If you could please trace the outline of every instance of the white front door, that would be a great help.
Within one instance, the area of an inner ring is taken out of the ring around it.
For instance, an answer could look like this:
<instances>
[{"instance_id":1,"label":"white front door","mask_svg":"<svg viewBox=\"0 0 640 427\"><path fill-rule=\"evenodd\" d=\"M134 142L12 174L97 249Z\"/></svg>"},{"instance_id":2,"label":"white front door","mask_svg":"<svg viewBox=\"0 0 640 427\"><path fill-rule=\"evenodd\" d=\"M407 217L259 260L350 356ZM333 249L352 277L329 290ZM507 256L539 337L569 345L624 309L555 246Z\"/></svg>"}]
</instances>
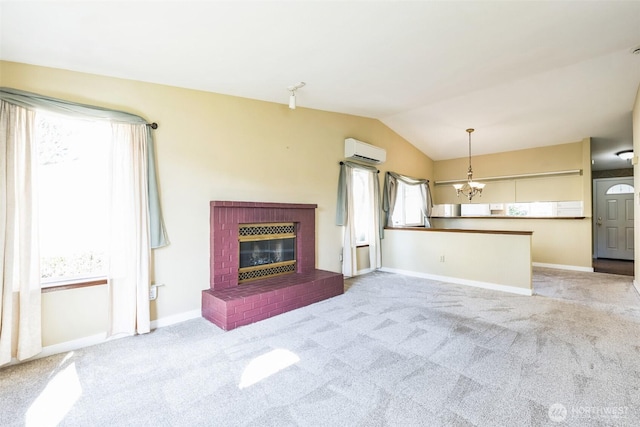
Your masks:
<instances>
[{"instance_id":1,"label":"white front door","mask_svg":"<svg viewBox=\"0 0 640 427\"><path fill-rule=\"evenodd\" d=\"M634 198L633 177L627 178L615 178L595 180L596 209L595 214L596 244L596 258L604 258L634 260Z\"/></svg>"}]
</instances>

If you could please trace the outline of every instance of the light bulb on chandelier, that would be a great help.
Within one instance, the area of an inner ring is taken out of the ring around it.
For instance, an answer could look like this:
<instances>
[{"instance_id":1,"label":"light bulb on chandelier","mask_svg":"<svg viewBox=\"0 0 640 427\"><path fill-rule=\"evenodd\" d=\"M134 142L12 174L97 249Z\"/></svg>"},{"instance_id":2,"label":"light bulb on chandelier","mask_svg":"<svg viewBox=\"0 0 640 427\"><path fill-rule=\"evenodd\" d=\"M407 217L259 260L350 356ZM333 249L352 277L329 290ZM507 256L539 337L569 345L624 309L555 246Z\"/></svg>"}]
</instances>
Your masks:
<instances>
[{"instance_id":1,"label":"light bulb on chandelier","mask_svg":"<svg viewBox=\"0 0 640 427\"><path fill-rule=\"evenodd\" d=\"M473 197L477 195L481 196L482 191L485 186L485 184L473 181L473 173L471 163L471 134L475 130L472 128L470 128L465 131L469 134L469 165L467 173L467 181L462 184L453 184L456 191L458 198L462 193L470 202Z\"/></svg>"}]
</instances>

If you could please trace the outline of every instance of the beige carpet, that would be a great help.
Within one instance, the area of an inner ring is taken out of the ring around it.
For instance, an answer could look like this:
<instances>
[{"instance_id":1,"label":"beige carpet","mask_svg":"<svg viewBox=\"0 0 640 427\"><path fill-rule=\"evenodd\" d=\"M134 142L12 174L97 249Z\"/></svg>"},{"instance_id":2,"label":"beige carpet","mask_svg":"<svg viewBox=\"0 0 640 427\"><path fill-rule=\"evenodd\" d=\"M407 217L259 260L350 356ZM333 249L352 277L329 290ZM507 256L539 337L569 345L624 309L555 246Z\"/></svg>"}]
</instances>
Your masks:
<instances>
[{"instance_id":1,"label":"beige carpet","mask_svg":"<svg viewBox=\"0 0 640 427\"><path fill-rule=\"evenodd\" d=\"M627 276L534 269L535 297L519 296L378 272L347 281L346 294L226 333L201 318L164 328L144 336L122 339L67 354L54 356L0 370L0 425L137 426L450 426L640 425L640 299Z\"/></svg>"}]
</instances>

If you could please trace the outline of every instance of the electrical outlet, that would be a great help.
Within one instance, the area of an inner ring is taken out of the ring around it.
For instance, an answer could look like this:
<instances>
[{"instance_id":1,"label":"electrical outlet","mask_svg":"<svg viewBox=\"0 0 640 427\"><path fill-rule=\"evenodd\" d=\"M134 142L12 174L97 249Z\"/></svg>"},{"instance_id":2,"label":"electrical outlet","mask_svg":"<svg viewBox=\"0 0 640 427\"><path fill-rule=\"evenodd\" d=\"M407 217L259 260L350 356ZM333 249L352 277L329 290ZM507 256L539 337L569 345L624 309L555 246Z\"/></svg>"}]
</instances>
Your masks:
<instances>
[{"instance_id":1,"label":"electrical outlet","mask_svg":"<svg viewBox=\"0 0 640 427\"><path fill-rule=\"evenodd\" d=\"M151 301L156 300L157 296L157 286L155 285L150 286L149 299Z\"/></svg>"},{"instance_id":2,"label":"electrical outlet","mask_svg":"<svg viewBox=\"0 0 640 427\"><path fill-rule=\"evenodd\" d=\"M442 255L440 257L440 262L445 262L445 257L446 256Z\"/></svg>"},{"instance_id":3,"label":"electrical outlet","mask_svg":"<svg viewBox=\"0 0 640 427\"><path fill-rule=\"evenodd\" d=\"M158 291L157 288L161 286L164 286L164 284L152 284L149 289L149 300L151 301L156 300L158 295Z\"/></svg>"}]
</instances>

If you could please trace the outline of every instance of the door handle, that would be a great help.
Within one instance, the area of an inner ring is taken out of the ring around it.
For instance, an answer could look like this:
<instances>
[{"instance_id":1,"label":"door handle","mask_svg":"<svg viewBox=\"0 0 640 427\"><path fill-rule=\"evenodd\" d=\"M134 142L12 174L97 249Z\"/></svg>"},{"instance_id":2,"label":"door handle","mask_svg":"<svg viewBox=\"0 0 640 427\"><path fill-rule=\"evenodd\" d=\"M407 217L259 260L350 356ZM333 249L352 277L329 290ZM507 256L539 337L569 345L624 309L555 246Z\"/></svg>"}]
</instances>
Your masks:
<instances>
[{"instance_id":1,"label":"door handle","mask_svg":"<svg viewBox=\"0 0 640 427\"><path fill-rule=\"evenodd\" d=\"M597 224L598 226L602 225L602 217L599 216L597 219Z\"/></svg>"}]
</instances>

